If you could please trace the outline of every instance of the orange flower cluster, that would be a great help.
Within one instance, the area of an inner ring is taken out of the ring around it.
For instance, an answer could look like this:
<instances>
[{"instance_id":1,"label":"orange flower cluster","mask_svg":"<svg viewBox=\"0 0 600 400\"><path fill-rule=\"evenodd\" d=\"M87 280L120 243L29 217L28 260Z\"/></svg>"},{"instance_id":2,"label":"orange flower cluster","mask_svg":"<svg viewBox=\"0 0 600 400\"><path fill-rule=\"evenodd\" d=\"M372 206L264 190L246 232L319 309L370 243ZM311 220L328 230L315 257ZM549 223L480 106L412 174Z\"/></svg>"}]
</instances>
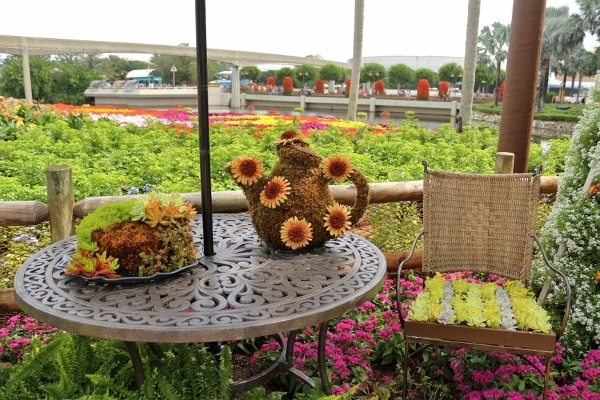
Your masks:
<instances>
[{"instance_id":1,"label":"orange flower cluster","mask_svg":"<svg viewBox=\"0 0 600 400\"><path fill-rule=\"evenodd\" d=\"M600 182L598 182L596 183L591 185L588 191L589 196L594 197L595 197L598 191L599 189L600 191Z\"/></svg>"},{"instance_id":2,"label":"orange flower cluster","mask_svg":"<svg viewBox=\"0 0 600 400\"><path fill-rule=\"evenodd\" d=\"M284 77L282 84L284 93L285 94L291 94L293 91L293 81L291 77L289 76Z\"/></svg>"},{"instance_id":3,"label":"orange flower cluster","mask_svg":"<svg viewBox=\"0 0 600 400\"><path fill-rule=\"evenodd\" d=\"M324 86L324 80L320 78L319 77L316 81L315 88L316 93L318 93L323 94L324 92L325 87Z\"/></svg>"},{"instance_id":4,"label":"orange flower cluster","mask_svg":"<svg viewBox=\"0 0 600 400\"><path fill-rule=\"evenodd\" d=\"M417 100L428 100L429 98L430 84L428 80L426 79L421 79L418 81L417 90L417 97L416 95Z\"/></svg>"}]
</instances>

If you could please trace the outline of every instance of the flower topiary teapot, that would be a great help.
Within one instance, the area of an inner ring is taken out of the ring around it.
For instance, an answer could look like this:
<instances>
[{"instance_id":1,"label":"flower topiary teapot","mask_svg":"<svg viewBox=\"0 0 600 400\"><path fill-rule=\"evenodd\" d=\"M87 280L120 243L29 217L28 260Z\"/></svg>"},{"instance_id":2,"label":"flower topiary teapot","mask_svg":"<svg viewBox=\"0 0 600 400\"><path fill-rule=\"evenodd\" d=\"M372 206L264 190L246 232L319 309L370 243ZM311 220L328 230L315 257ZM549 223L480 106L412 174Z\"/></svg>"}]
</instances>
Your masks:
<instances>
[{"instance_id":1,"label":"flower topiary teapot","mask_svg":"<svg viewBox=\"0 0 600 400\"><path fill-rule=\"evenodd\" d=\"M256 231L265 244L273 249L295 250L316 248L324 245L328 240L342 235L359 221L364 213L369 202L369 185L364 175L355 169L347 157L337 154L324 159L316 152L294 131L290 130L283 133L280 139L276 141L276 148L279 159L269 175L263 175L264 169L263 163L256 157L238 156L224 170L234 178L245 194L249 205L249 213ZM336 202L329 189L329 182L334 181L340 182L347 179L354 183L356 189L355 204L350 208Z\"/></svg>"}]
</instances>

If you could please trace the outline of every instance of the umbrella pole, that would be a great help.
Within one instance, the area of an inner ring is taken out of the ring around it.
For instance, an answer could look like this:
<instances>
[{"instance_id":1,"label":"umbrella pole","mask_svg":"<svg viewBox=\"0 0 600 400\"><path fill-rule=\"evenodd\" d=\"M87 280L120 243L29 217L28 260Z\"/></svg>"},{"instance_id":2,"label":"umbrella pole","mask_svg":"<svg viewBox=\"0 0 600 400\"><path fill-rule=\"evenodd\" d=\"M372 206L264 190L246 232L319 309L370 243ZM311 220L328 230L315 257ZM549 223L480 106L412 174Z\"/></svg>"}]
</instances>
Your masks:
<instances>
[{"instance_id":1,"label":"umbrella pole","mask_svg":"<svg viewBox=\"0 0 600 400\"><path fill-rule=\"evenodd\" d=\"M206 11L205 0L195 0L196 24L196 51L198 83L197 87L198 107L198 122L200 142L200 166L203 236L204 256L210 256L214 255L212 220L212 205L210 163L208 108L207 56L206 33Z\"/></svg>"}]
</instances>

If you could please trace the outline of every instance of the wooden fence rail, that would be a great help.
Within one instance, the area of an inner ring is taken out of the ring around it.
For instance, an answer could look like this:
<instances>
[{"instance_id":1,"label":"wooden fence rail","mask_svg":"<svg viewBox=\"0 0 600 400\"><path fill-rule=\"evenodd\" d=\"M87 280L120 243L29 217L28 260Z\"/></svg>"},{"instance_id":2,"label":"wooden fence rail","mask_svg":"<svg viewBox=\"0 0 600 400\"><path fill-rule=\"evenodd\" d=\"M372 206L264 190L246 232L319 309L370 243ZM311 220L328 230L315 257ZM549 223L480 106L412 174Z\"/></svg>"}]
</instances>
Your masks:
<instances>
[{"instance_id":1,"label":"wooden fence rail","mask_svg":"<svg viewBox=\"0 0 600 400\"><path fill-rule=\"evenodd\" d=\"M0 202L0 226L33 226L50 219L51 241L55 242L74 234L75 222L77 218L82 218L104 204L127 199L135 198L139 196L118 196L88 197L77 203L73 202L73 191L70 167L65 166L53 166L46 170L48 201L47 205L39 201L10 201ZM416 181L377 183L370 184L370 203L386 203L406 201L422 201L423 191L423 181ZM221 191L212 193L212 212L219 213L243 212L248 210L247 200L240 189L235 191ZM353 205L356 192L353 185L330 185L329 187L335 200L341 204ZM12 289L0 290L0 311L18 311ZM555 194L558 188L559 176L542 176L540 190L542 194ZM385 253L388 271L395 271L400 262L408 256L408 250ZM182 195L186 201L192 203L200 214L202 211L201 193L183 193ZM419 268L422 261L418 253L405 268Z\"/></svg>"}]
</instances>

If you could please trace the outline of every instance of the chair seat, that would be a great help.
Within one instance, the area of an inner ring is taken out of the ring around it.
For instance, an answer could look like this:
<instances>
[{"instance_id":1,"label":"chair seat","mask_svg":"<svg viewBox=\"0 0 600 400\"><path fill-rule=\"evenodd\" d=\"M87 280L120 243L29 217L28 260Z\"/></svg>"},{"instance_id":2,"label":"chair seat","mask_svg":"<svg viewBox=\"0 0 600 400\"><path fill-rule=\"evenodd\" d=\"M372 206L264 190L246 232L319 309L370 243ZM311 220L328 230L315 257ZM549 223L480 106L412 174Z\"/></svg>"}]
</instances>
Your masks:
<instances>
[{"instance_id":1,"label":"chair seat","mask_svg":"<svg viewBox=\"0 0 600 400\"><path fill-rule=\"evenodd\" d=\"M420 322L404 320L404 336L411 342L416 342L456 347L466 347L518 354L528 354L540 356L552 356L555 350L556 334L552 332L545 333L497 328L489 328L473 327L465 325L447 325L431 322Z\"/></svg>"}]
</instances>

